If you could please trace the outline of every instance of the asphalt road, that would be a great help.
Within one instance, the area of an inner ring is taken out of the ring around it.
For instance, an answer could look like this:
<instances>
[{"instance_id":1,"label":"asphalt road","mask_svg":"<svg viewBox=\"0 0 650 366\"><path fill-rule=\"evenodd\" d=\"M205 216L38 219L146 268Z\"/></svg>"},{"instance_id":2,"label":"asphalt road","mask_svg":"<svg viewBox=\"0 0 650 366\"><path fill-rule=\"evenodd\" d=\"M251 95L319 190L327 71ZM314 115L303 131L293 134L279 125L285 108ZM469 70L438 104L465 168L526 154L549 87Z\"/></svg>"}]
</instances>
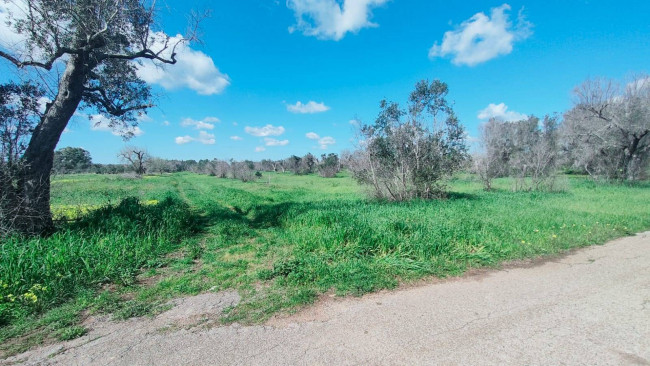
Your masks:
<instances>
[{"instance_id":1,"label":"asphalt road","mask_svg":"<svg viewBox=\"0 0 650 366\"><path fill-rule=\"evenodd\" d=\"M239 301L237 293L204 294L199 297L178 300L175 308L153 319L134 319L121 323L96 318L88 323L92 330L85 337L66 343L45 347L5 360L0 363L83 365L414 365L472 365L495 364L538 365L650 365L650 232L573 252L566 256L541 262L509 266L502 270L470 274L464 277L351 299L326 298L303 312L287 318L275 319L263 326L209 326L223 308Z\"/></svg>"}]
</instances>

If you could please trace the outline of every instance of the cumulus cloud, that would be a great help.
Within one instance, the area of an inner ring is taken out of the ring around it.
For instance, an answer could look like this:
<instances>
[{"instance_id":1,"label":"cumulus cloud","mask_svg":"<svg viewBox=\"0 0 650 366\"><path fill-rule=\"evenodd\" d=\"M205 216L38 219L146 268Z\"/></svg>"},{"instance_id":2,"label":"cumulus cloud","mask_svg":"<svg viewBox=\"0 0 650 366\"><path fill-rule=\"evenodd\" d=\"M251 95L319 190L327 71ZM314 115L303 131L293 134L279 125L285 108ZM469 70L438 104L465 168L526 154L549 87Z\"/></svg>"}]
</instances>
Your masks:
<instances>
[{"instance_id":1,"label":"cumulus cloud","mask_svg":"<svg viewBox=\"0 0 650 366\"><path fill-rule=\"evenodd\" d=\"M171 90L187 87L203 95L211 95L220 93L231 83L228 75L221 73L214 63L211 57L200 51L194 50L185 43L181 43L175 48L177 63L173 65L160 65L148 60L142 60L138 70L138 76L148 83L161 85L165 89ZM160 31L151 35L157 40L151 48L155 51L162 49L166 35ZM170 38L169 44L174 45L183 38L180 34ZM162 53L166 57L170 58L171 48Z\"/></svg>"},{"instance_id":2,"label":"cumulus cloud","mask_svg":"<svg viewBox=\"0 0 650 366\"><path fill-rule=\"evenodd\" d=\"M219 122L219 119L215 117L207 117L199 121L195 120L191 118L186 118L181 121L181 126L186 127L193 127L200 130L203 129L207 129L211 130L214 129L214 123Z\"/></svg>"},{"instance_id":3,"label":"cumulus cloud","mask_svg":"<svg viewBox=\"0 0 650 366\"><path fill-rule=\"evenodd\" d=\"M239 141L243 140L243 138L239 136L231 136L230 139L235 141Z\"/></svg>"},{"instance_id":4,"label":"cumulus cloud","mask_svg":"<svg viewBox=\"0 0 650 366\"><path fill-rule=\"evenodd\" d=\"M267 146L286 146L289 142L289 140L279 140L271 138L266 138L264 139L266 147Z\"/></svg>"},{"instance_id":5,"label":"cumulus cloud","mask_svg":"<svg viewBox=\"0 0 650 366\"><path fill-rule=\"evenodd\" d=\"M331 145L335 144L336 142L334 138L327 136L318 140L319 147L324 150L328 148Z\"/></svg>"},{"instance_id":6,"label":"cumulus cloud","mask_svg":"<svg viewBox=\"0 0 650 366\"><path fill-rule=\"evenodd\" d=\"M175 143L180 145L188 143L194 141L194 140L195 139L188 135L184 135L186 136L180 136L175 138Z\"/></svg>"},{"instance_id":7,"label":"cumulus cloud","mask_svg":"<svg viewBox=\"0 0 650 366\"><path fill-rule=\"evenodd\" d=\"M496 104L490 103L487 107L479 112L477 117L482 120L487 120L493 118L504 121L518 121L523 120L528 118L528 116L524 114L514 111L508 110L508 106L504 103Z\"/></svg>"},{"instance_id":8,"label":"cumulus cloud","mask_svg":"<svg viewBox=\"0 0 650 366\"><path fill-rule=\"evenodd\" d=\"M372 9L384 4L389 0L342 0L342 4L340 0L287 0L287 7L293 11L296 19L296 24L289 28L290 34L298 30L307 36L312 36L322 39L333 40L337 41L341 39L349 32L356 33L364 28L371 27L377 27L378 25L370 21L372 14Z\"/></svg>"},{"instance_id":9,"label":"cumulus cloud","mask_svg":"<svg viewBox=\"0 0 650 366\"><path fill-rule=\"evenodd\" d=\"M100 114L95 114L93 115L87 116L91 123L91 130L109 132L116 136L135 136L135 137L143 135L144 131L140 127L136 126L127 126L129 127L120 126L110 127L110 120L106 117Z\"/></svg>"},{"instance_id":10,"label":"cumulus cloud","mask_svg":"<svg viewBox=\"0 0 650 366\"><path fill-rule=\"evenodd\" d=\"M335 144L336 142L334 138L329 136L323 137L322 138L317 134L313 132L310 132L306 134L306 138L313 140L317 140L319 147L324 150L328 148L331 145Z\"/></svg>"},{"instance_id":11,"label":"cumulus cloud","mask_svg":"<svg viewBox=\"0 0 650 366\"><path fill-rule=\"evenodd\" d=\"M262 146L259 146L255 148L255 152L262 152L266 150L266 148Z\"/></svg>"},{"instance_id":12,"label":"cumulus cloud","mask_svg":"<svg viewBox=\"0 0 650 366\"><path fill-rule=\"evenodd\" d=\"M180 145L185 144L192 142L198 142L207 145L211 145L216 143L215 135L209 133L205 131L200 131L198 137L193 137L188 135L176 137L175 142Z\"/></svg>"},{"instance_id":13,"label":"cumulus cloud","mask_svg":"<svg viewBox=\"0 0 650 366\"><path fill-rule=\"evenodd\" d=\"M532 33L532 24L526 20L521 10L514 25L510 20L508 12L511 8L507 3L501 6L491 9L491 17L482 12L477 13L454 30L446 32L440 45L436 42L429 52L429 58L452 56L452 62L457 65L464 65L473 66L497 57L501 55L506 55L512 52L514 43L528 38Z\"/></svg>"},{"instance_id":14,"label":"cumulus cloud","mask_svg":"<svg viewBox=\"0 0 650 366\"><path fill-rule=\"evenodd\" d=\"M295 104L287 105L287 110L293 113L308 114L320 113L328 111L331 108L327 106L322 102L317 104L315 101L309 101L308 103L304 104L299 101Z\"/></svg>"},{"instance_id":15,"label":"cumulus cloud","mask_svg":"<svg viewBox=\"0 0 650 366\"><path fill-rule=\"evenodd\" d=\"M258 137L277 136L282 135L285 131L284 127L280 126L276 127L270 124L265 125L267 126L261 127L252 127L246 126L244 131L248 134Z\"/></svg>"}]
</instances>

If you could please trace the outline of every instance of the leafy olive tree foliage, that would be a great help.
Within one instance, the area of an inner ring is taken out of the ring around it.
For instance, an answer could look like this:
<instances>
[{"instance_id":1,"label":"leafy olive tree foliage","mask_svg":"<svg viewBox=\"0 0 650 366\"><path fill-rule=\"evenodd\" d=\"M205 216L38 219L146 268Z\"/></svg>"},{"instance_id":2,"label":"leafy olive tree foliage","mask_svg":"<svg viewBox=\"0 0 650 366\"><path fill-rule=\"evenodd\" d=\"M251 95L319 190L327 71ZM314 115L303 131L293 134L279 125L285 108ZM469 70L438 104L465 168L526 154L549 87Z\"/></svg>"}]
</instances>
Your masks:
<instances>
[{"instance_id":1,"label":"leafy olive tree foliage","mask_svg":"<svg viewBox=\"0 0 650 366\"><path fill-rule=\"evenodd\" d=\"M650 77L643 75L634 78L624 85L612 80L600 79L590 79L574 89L575 100L573 108L566 113L562 130L564 143L576 168L582 169L595 178L609 180L641 180L650 162Z\"/></svg>"},{"instance_id":2,"label":"leafy olive tree foliage","mask_svg":"<svg viewBox=\"0 0 650 366\"><path fill-rule=\"evenodd\" d=\"M90 153L86 150L82 148L66 147L54 152L53 172L60 174L79 173L88 172L92 167L92 161Z\"/></svg>"},{"instance_id":3,"label":"leafy olive tree foliage","mask_svg":"<svg viewBox=\"0 0 650 366\"><path fill-rule=\"evenodd\" d=\"M24 38L23 49L0 49L0 57L18 69L32 70L31 75L50 71L57 65L63 66L63 73L58 76L52 101L48 103L42 116L34 128L24 153L20 158L24 168L22 175L17 181L14 194L20 195L30 211L39 213L18 218L23 233L43 233L52 227L50 207L50 176L55 148L61 135L74 113L81 107L89 108L108 118L110 126L118 128L137 125L137 115L153 104L149 87L136 74L137 60L146 59L161 63L174 64L176 43L169 37L155 28L156 2L141 0L10 0L19 10L10 15L10 24L15 32Z\"/></svg>"},{"instance_id":4,"label":"leafy olive tree foliage","mask_svg":"<svg viewBox=\"0 0 650 366\"><path fill-rule=\"evenodd\" d=\"M557 172L560 161L560 155L557 116L547 116L541 121L536 117L532 116L525 120L514 122L508 122L492 119L482 126L481 141L483 152L474 158L474 169L487 190L492 189L492 180L497 177L509 176L516 177L514 190L555 190Z\"/></svg>"},{"instance_id":5,"label":"leafy olive tree foliage","mask_svg":"<svg viewBox=\"0 0 650 366\"><path fill-rule=\"evenodd\" d=\"M22 220L17 219L24 216L37 218L39 212L31 209L22 192L23 183L22 179L25 168L21 158L27 148L29 138L41 115L40 110L40 101L44 94L42 89L30 83L16 84L11 82L0 86L0 238L12 232L24 229Z\"/></svg>"},{"instance_id":6,"label":"leafy olive tree foliage","mask_svg":"<svg viewBox=\"0 0 650 366\"><path fill-rule=\"evenodd\" d=\"M329 155L322 154L317 166L318 170L320 176L327 178L335 177L337 173L341 170L341 164L338 155L333 153L327 154Z\"/></svg>"},{"instance_id":7,"label":"leafy olive tree foliage","mask_svg":"<svg viewBox=\"0 0 650 366\"><path fill-rule=\"evenodd\" d=\"M461 168L468 156L464 129L446 99L448 92L447 84L438 80L432 82L424 81L418 82L409 99L408 111L402 110L397 103L384 101L380 103L381 111L374 124L360 126L360 149L352 155L356 161L349 165L357 181L371 186L375 197L401 201L417 198L429 199L443 196L445 188L442 180Z\"/></svg>"}]
</instances>

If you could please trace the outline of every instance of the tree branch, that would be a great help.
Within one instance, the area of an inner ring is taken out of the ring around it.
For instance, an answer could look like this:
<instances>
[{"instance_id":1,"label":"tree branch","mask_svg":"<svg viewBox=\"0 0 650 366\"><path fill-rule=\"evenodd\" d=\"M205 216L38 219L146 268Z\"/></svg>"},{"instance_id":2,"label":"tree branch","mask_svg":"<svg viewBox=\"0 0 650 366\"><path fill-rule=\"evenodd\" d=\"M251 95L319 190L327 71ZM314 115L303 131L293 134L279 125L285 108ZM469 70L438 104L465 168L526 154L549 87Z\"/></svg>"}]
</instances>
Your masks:
<instances>
[{"instance_id":1,"label":"tree branch","mask_svg":"<svg viewBox=\"0 0 650 366\"><path fill-rule=\"evenodd\" d=\"M79 51L72 49L64 47L58 49L55 53L49 60L45 62L33 61L21 61L9 54L1 50L0 51L0 57L4 58L15 65L19 68L23 68L29 66L42 68L49 71L51 70L53 65L59 58L65 54L78 54Z\"/></svg>"},{"instance_id":2,"label":"tree branch","mask_svg":"<svg viewBox=\"0 0 650 366\"><path fill-rule=\"evenodd\" d=\"M153 107L153 104L148 104L132 106L127 108L123 108L122 106L116 106L108 96L103 88L95 87L94 88L87 87L84 91L85 96L101 104L106 110L110 114L118 117L132 111L142 110Z\"/></svg>"}]
</instances>

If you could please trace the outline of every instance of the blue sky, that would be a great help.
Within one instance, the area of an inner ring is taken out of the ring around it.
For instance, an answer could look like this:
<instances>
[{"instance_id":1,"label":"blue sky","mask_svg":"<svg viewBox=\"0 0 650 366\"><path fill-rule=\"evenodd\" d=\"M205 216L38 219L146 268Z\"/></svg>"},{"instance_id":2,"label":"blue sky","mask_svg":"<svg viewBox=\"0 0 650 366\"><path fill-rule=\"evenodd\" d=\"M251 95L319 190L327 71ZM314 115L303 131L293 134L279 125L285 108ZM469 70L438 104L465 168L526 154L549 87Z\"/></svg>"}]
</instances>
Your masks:
<instances>
[{"instance_id":1,"label":"blue sky","mask_svg":"<svg viewBox=\"0 0 650 366\"><path fill-rule=\"evenodd\" d=\"M167 9L161 12L161 23L166 34L174 35L185 30L187 14L193 9L211 9L213 15L203 22L203 45L194 44L184 50L183 63L164 70L145 70L143 75L161 97L142 122L136 136L126 143L147 148L153 156L182 159L279 159L294 154L337 152L352 148L353 127L349 121L358 119L369 124L377 115L382 98L404 103L414 84L421 79L439 79L448 83L454 107L470 136L477 136L480 123L491 116L510 119L563 111L571 107L571 89L589 77L601 76L621 79L634 73L650 71L650 2L579 0L522 2L406 0L227 0L198 2L167 0ZM58 147L79 146L89 150L95 162L106 163L117 162L116 154L126 142L106 129L94 127L84 115L73 118Z\"/></svg>"}]
</instances>

